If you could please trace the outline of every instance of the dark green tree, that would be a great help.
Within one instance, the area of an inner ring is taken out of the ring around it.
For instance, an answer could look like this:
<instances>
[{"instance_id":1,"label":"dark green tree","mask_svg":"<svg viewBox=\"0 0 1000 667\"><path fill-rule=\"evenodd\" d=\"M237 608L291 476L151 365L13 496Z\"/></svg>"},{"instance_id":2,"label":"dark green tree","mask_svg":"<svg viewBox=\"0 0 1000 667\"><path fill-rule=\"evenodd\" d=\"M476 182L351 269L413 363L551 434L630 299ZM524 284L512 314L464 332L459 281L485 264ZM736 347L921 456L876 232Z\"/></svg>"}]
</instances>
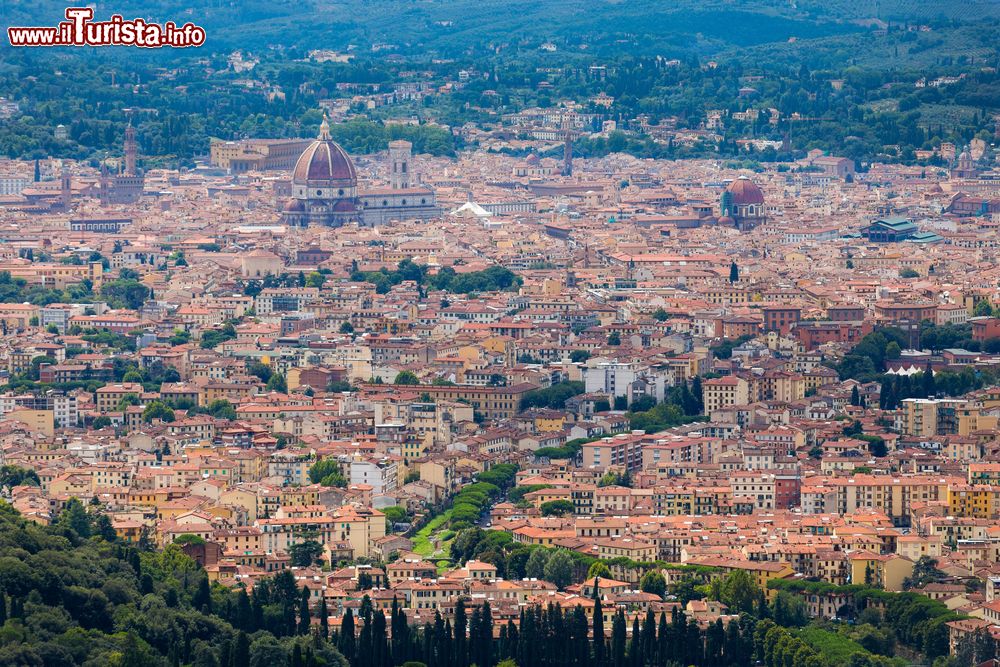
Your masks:
<instances>
[{"instance_id":1,"label":"dark green tree","mask_svg":"<svg viewBox=\"0 0 1000 667\"><path fill-rule=\"evenodd\" d=\"M594 665L604 665L605 655L605 638L602 602L600 591L600 579L595 577L593 593L594 606L593 619Z\"/></svg>"},{"instance_id":2,"label":"dark green tree","mask_svg":"<svg viewBox=\"0 0 1000 667\"><path fill-rule=\"evenodd\" d=\"M310 592L308 586L304 586L301 588L297 630L300 635L309 634L311 626L311 618L309 605L310 599Z\"/></svg>"},{"instance_id":3,"label":"dark green tree","mask_svg":"<svg viewBox=\"0 0 1000 667\"><path fill-rule=\"evenodd\" d=\"M351 608L347 608L343 616L341 624L341 629L338 638L338 648L341 654L347 659L350 664L354 664L356 653L356 642L354 618L353 612Z\"/></svg>"},{"instance_id":4,"label":"dark green tree","mask_svg":"<svg viewBox=\"0 0 1000 667\"><path fill-rule=\"evenodd\" d=\"M626 667L626 621L623 608L619 608L614 617L612 626L611 643L611 664L614 667Z\"/></svg>"}]
</instances>

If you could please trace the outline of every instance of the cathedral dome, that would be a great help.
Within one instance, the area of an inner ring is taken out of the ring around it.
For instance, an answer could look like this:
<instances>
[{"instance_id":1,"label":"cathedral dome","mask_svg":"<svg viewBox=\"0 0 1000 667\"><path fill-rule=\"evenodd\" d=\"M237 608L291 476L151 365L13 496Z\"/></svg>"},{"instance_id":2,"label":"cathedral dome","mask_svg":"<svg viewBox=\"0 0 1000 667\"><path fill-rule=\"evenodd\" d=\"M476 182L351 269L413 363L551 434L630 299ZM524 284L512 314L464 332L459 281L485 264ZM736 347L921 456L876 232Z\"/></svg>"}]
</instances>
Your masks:
<instances>
[{"instance_id":1,"label":"cathedral dome","mask_svg":"<svg viewBox=\"0 0 1000 667\"><path fill-rule=\"evenodd\" d=\"M732 205L738 206L757 205L762 205L764 202L763 194L760 188L745 176L742 176L731 183L726 189L730 196Z\"/></svg>"},{"instance_id":2,"label":"cathedral dome","mask_svg":"<svg viewBox=\"0 0 1000 667\"><path fill-rule=\"evenodd\" d=\"M324 116L318 139L310 144L297 160L292 175L292 183L296 185L323 185L327 184L356 186L357 176L353 163L342 147L331 139L327 121Z\"/></svg>"}]
</instances>

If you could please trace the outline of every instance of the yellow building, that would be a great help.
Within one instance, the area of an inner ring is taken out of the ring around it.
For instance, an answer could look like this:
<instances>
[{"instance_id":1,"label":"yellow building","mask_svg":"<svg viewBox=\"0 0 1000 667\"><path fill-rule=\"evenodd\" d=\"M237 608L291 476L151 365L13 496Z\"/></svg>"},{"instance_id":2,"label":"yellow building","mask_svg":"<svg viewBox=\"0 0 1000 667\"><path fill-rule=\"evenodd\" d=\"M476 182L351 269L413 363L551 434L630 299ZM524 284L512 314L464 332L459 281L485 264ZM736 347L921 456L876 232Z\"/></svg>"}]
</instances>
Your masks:
<instances>
[{"instance_id":1,"label":"yellow building","mask_svg":"<svg viewBox=\"0 0 1000 667\"><path fill-rule=\"evenodd\" d=\"M40 307L30 304L22 304L6 303L0 305L0 319L9 329L20 330L27 329L34 318L37 323L40 311Z\"/></svg>"},{"instance_id":2,"label":"yellow building","mask_svg":"<svg viewBox=\"0 0 1000 667\"><path fill-rule=\"evenodd\" d=\"M712 411L736 405L744 405L750 403L749 384L741 378L734 376L727 376L720 378L715 378L702 382L705 414L710 414Z\"/></svg>"},{"instance_id":3,"label":"yellow building","mask_svg":"<svg viewBox=\"0 0 1000 667\"><path fill-rule=\"evenodd\" d=\"M993 519L1000 516L1000 486L994 486L987 484L956 484L949 487L947 496L948 502L948 511L951 516L985 519Z\"/></svg>"},{"instance_id":4,"label":"yellow building","mask_svg":"<svg viewBox=\"0 0 1000 667\"><path fill-rule=\"evenodd\" d=\"M3 419L17 421L26 424L31 431L35 433L41 433L48 437L52 437L54 433L55 422L54 417L54 412L50 410L41 410L19 409L6 413Z\"/></svg>"},{"instance_id":5,"label":"yellow building","mask_svg":"<svg viewBox=\"0 0 1000 667\"><path fill-rule=\"evenodd\" d=\"M880 587L887 591L898 592L903 590L903 581L912 574L914 563L908 559L897 554L890 554L884 555L867 552L857 552L849 556L851 568L851 583L857 585L871 585Z\"/></svg>"},{"instance_id":6,"label":"yellow building","mask_svg":"<svg viewBox=\"0 0 1000 667\"><path fill-rule=\"evenodd\" d=\"M968 401L956 399L929 399L911 398L903 400L901 405L903 433L911 436L926 437L941 434L951 434L958 433L959 414L967 407Z\"/></svg>"},{"instance_id":7,"label":"yellow building","mask_svg":"<svg viewBox=\"0 0 1000 667\"><path fill-rule=\"evenodd\" d=\"M454 485L455 473L455 463L453 459L439 460L419 462L419 469L420 479L442 489L447 493L451 491Z\"/></svg>"},{"instance_id":8,"label":"yellow building","mask_svg":"<svg viewBox=\"0 0 1000 667\"><path fill-rule=\"evenodd\" d=\"M534 425L536 432L543 433L549 433L562 430L566 423L565 413L558 411L541 411L534 416Z\"/></svg>"},{"instance_id":9,"label":"yellow building","mask_svg":"<svg viewBox=\"0 0 1000 667\"><path fill-rule=\"evenodd\" d=\"M385 515L379 511L372 508L354 505L346 505L333 511L332 516L334 520L333 531L333 540L350 543L354 551L354 557L366 557L370 555L375 540L385 536L386 532L386 524Z\"/></svg>"},{"instance_id":10,"label":"yellow building","mask_svg":"<svg viewBox=\"0 0 1000 667\"><path fill-rule=\"evenodd\" d=\"M250 384L244 384L220 382L214 382L203 385L199 405L206 406L217 400L227 400L234 404L252 396L255 390L255 386Z\"/></svg>"},{"instance_id":11,"label":"yellow building","mask_svg":"<svg viewBox=\"0 0 1000 667\"><path fill-rule=\"evenodd\" d=\"M492 387L484 387L465 385L448 385L444 386L422 385L420 389L422 393L427 393L432 401L453 401L466 402L485 418L489 420L496 419L510 419L518 413L520 400L525 393L538 388L535 384L527 383L520 383L512 386Z\"/></svg>"},{"instance_id":12,"label":"yellow building","mask_svg":"<svg viewBox=\"0 0 1000 667\"><path fill-rule=\"evenodd\" d=\"M106 385L97 389L96 394L96 402L98 409L102 412L116 411L120 402L127 396L134 396L138 398L144 391L143 385L137 383L123 383Z\"/></svg>"},{"instance_id":13,"label":"yellow building","mask_svg":"<svg viewBox=\"0 0 1000 667\"><path fill-rule=\"evenodd\" d=\"M103 262L89 262L81 265L42 263L22 263L23 260L7 262L0 264L0 272L6 271L15 279L20 278L25 280L28 284L39 284L58 289L62 289L70 285L77 284L86 279L91 281L95 289L99 289L103 283Z\"/></svg>"}]
</instances>

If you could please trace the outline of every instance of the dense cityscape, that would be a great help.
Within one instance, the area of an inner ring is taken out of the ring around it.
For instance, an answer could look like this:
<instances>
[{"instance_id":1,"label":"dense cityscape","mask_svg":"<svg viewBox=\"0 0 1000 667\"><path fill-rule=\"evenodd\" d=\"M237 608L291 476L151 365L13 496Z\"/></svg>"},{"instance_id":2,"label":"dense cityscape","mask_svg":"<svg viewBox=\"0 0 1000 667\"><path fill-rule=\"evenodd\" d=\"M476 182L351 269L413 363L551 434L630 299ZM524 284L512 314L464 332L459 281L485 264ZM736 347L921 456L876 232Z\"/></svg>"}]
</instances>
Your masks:
<instances>
[{"instance_id":1,"label":"dense cityscape","mask_svg":"<svg viewBox=\"0 0 1000 667\"><path fill-rule=\"evenodd\" d=\"M255 9L199 0L187 7L154 1L113 11L205 25L206 45L191 49L4 48L0 66L0 642L0 665L281 667L806 667L1000 666L1000 34L1000 7L993 2L749 3L710 3L698 9L596 0L606 23L553 2L385 2L384 14L360 0L335 8L308 1ZM4 4L7 25L56 25L63 10L51 2ZM722 31L709 11L739 26Z\"/></svg>"}]
</instances>

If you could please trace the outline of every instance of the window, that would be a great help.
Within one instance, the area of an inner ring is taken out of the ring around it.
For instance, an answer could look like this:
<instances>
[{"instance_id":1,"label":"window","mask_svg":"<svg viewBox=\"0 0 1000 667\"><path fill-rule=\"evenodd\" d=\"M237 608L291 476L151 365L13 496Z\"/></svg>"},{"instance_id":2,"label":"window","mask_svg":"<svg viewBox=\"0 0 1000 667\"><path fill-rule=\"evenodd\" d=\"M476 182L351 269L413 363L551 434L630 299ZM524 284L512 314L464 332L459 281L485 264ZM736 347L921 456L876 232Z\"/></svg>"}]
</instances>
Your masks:
<instances>
[{"instance_id":1,"label":"window","mask_svg":"<svg viewBox=\"0 0 1000 667\"><path fill-rule=\"evenodd\" d=\"M317 190L316 193L317 196L321 196L322 195L322 191L321 190Z\"/></svg>"}]
</instances>

